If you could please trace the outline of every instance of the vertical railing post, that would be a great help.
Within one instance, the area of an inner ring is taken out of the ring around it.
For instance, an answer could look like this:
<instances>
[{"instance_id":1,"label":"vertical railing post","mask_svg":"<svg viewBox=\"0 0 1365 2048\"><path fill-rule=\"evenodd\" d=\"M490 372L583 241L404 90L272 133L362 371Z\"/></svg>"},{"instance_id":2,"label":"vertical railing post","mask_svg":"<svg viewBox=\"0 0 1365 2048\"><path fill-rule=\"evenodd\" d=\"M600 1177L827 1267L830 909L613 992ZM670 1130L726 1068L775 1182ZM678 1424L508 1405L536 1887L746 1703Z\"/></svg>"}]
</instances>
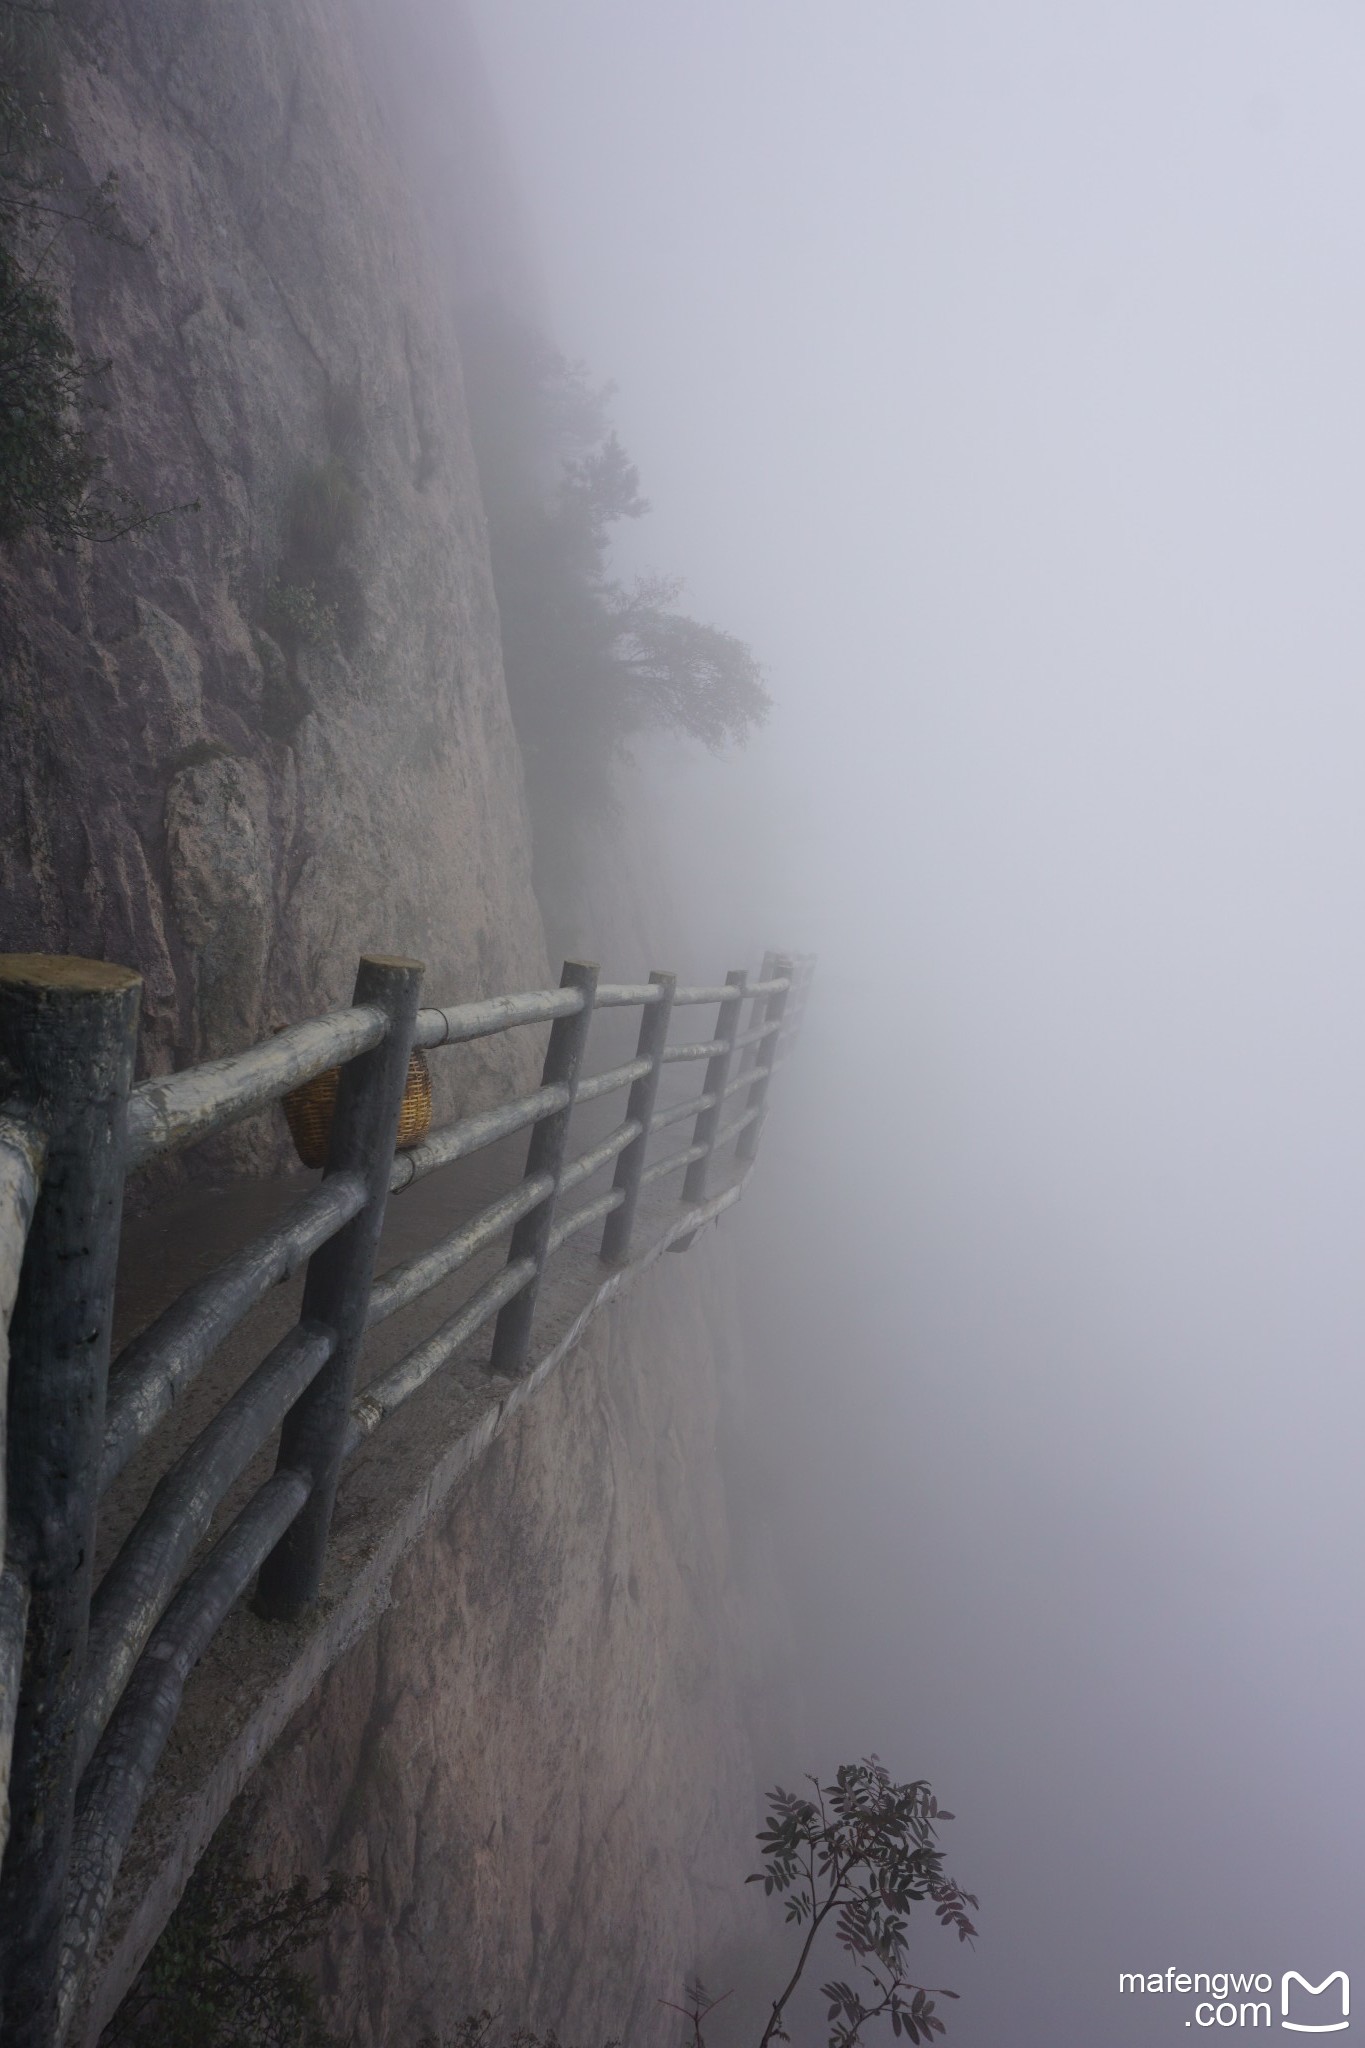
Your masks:
<instances>
[{"instance_id":1,"label":"vertical railing post","mask_svg":"<svg viewBox=\"0 0 1365 2048\"><path fill-rule=\"evenodd\" d=\"M508 1378L518 1378L526 1369L535 1303L545 1265L576 1090L593 1011L598 973L596 963L565 962L560 986L580 988L585 997L581 1010L553 1021L543 1069L542 1086L566 1087L569 1099L566 1106L539 1119L532 1130L525 1172L527 1179L547 1173L555 1182L549 1194L514 1226L507 1263L532 1259L536 1269L534 1278L500 1310L495 1328L488 1370Z\"/></svg>"},{"instance_id":2,"label":"vertical railing post","mask_svg":"<svg viewBox=\"0 0 1365 2048\"><path fill-rule=\"evenodd\" d=\"M360 961L353 1002L382 1008L389 1015L389 1030L379 1044L342 1067L325 1173L356 1172L366 1180L368 1199L356 1216L313 1254L307 1268L300 1319L328 1326L337 1336L329 1361L287 1415L282 1426L277 1468L302 1471L312 1482L308 1502L260 1569L256 1595L256 1611L271 1619L293 1619L318 1596L362 1340L365 1333L377 1250L385 1213L423 970L420 962L368 955Z\"/></svg>"},{"instance_id":3,"label":"vertical railing post","mask_svg":"<svg viewBox=\"0 0 1365 2048\"><path fill-rule=\"evenodd\" d=\"M747 970L730 970L725 980L735 993L720 1003L715 1038L725 1042L724 1049L712 1055L707 1064L703 1092L714 1097L713 1102L699 1113L694 1128L693 1145L706 1145L703 1156L689 1164L684 1178L682 1200L699 1203L705 1200L708 1171L724 1108L723 1098L733 1057L732 1044L737 1033L747 990Z\"/></svg>"},{"instance_id":4,"label":"vertical railing post","mask_svg":"<svg viewBox=\"0 0 1365 2048\"><path fill-rule=\"evenodd\" d=\"M763 1025L770 1028L769 1035L757 1041L755 1047L759 1063L769 1070L754 1081L746 1093L745 1112L756 1112L753 1119L740 1134L736 1147L736 1160L748 1163L754 1159L766 1109L772 1067L780 1040L782 1023L791 988L768 995L765 1003ZM770 972L765 972L765 979L785 977L791 982L796 974L792 958L780 956L772 960Z\"/></svg>"},{"instance_id":5,"label":"vertical railing post","mask_svg":"<svg viewBox=\"0 0 1365 2048\"><path fill-rule=\"evenodd\" d=\"M127 1099L134 1065L141 980L127 969L75 957L0 955L0 1056L10 1071L6 1083L47 1128L46 1163L29 1233L10 1330L7 1569L28 1588L28 1619L10 1776L10 1833L0 1877L0 1992L6 2048L51 2048L56 2021L57 1966L75 1793L75 1740L87 1634L112 1311L125 1171Z\"/></svg>"},{"instance_id":6,"label":"vertical railing post","mask_svg":"<svg viewBox=\"0 0 1365 2048\"><path fill-rule=\"evenodd\" d=\"M779 1044L793 1046L801 1030L815 964L815 956L810 954L794 955L794 972L793 987L788 997Z\"/></svg>"},{"instance_id":7,"label":"vertical railing post","mask_svg":"<svg viewBox=\"0 0 1365 2048\"><path fill-rule=\"evenodd\" d=\"M636 1057L650 1059L650 1071L632 1083L625 1118L641 1122L642 1132L617 1157L613 1188L623 1191L623 1204L607 1217L599 1256L617 1265L627 1261L640 1188L640 1184L662 1068L662 1056L669 1030L676 979L673 973L653 972L649 980L661 989L657 1003L643 1008Z\"/></svg>"},{"instance_id":8,"label":"vertical railing post","mask_svg":"<svg viewBox=\"0 0 1365 2048\"><path fill-rule=\"evenodd\" d=\"M765 952L758 980L762 983L774 978L779 970L777 964L779 956L772 950ZM744 1048L739 1070L742 1074L757 1063L760 1057L761 1041ZM766 1013L767 997L755 997L750 1020L751 1026L757 1024Z\"/></svg>"}]
</instances>

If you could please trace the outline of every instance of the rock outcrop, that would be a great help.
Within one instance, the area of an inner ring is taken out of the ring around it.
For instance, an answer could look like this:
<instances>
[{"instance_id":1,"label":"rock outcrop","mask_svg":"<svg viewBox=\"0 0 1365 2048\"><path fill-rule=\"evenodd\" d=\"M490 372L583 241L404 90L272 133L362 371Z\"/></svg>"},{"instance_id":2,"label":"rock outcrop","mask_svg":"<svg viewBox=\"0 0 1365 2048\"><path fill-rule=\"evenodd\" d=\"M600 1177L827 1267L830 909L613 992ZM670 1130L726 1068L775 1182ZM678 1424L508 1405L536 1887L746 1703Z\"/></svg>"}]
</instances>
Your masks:
<instances>
[{"instance_id":1,"label":"rock outcrop","mask_svg":"<svg viewBox=\"0 0 1365 2048\"><path fill-rule=\"evenodd\" d=\"M154 507L199 502L139 536L60 557L36 542L0 558L0 896L5 947L109 956L145 975L144 1071L155 1071L250 1044L275 1025L347 1000L361 949L416 954L441 1001L542 982L547 970L530 875L521 767L503 691L499 631L449 305L448 246L437 264L373 78L371 19L323 0L240 0L189 11L164 0L121 0L61 34L61 162L74 192L116 172L120 212L135 247L72 233L65 248L68 317L82 353L109 360L97 433L114 477ZM261 1122L217 1149L218 1166L268 1165L279 1139ZM459 1070L465 1100L507 1081L508 1040Z\"/></svg>"}]
</instances>

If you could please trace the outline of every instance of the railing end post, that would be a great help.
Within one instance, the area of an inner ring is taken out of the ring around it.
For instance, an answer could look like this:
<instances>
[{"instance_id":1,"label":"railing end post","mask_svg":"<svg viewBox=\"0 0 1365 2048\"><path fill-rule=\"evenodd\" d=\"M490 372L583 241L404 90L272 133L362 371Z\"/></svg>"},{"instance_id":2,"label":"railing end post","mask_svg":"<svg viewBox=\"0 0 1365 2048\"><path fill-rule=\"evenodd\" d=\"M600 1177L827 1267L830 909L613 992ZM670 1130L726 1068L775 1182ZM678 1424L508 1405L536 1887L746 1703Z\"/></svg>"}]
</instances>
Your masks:
<instances>
[{"instance_id":1,"label":"railing end post","mask_svg":"<svg viewBox=\"0 0 1365 2048\"><path fill-rule=\"evenodd\" d=\"M136 1052L141 976L111 963L64 956L0 954L0 1051L10 1088L46 1132L46 1158L27 1238L11 1323L7 1432L10 1627L27 1591L27 1644L13 1726L9 1837L0 1874L0 1981L4 1986L4 2040L18 2048L48 2048L55 2024L59 1947L74 1807L77 1722L88 1628L96 1505L127 1142L127 1106Z\"/></svg>"}]
</instances>

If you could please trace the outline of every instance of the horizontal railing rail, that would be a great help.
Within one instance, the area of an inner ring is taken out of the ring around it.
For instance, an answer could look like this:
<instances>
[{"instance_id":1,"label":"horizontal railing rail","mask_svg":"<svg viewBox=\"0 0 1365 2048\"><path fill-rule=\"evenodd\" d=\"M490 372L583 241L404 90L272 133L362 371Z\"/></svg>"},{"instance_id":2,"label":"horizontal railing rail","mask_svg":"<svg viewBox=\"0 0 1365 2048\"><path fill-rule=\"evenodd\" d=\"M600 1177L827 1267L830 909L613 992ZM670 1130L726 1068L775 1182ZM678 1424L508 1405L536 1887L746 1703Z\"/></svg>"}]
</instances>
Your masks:
<instances>
[{"instance_id":1,"label":"horizontal railing rail","mask_svg":"<svg viewBox=\"0 0 1365 2048\"><path fill-rule=\"evenodd\" d=\"M441 1167L448 1166L569 1107L571 1098L568 1089L550 1084L503 1106L481 1112L445 1126L395 1158L389 1178L390 1192L397 1192Z\"/></svg>"},{"instance_id":2,"label":"horizontal railing rail","mask_svg":"<svg viewBox=\"0 0 1365 2048\"><path fill-rule=\"evenodd\" d=\"M625 1006L647 1008L655 1005L661 1000L661 987L656 983L622 985L598 983L593 1004L594 1010Z\"/></svg>"},{"instance_id":3,"label":"horizontal railing rail","mask_svg":"<svg viewBox=\"0 0 1365 2048\"><path fill-rule=\"evenodd\" d=\"M704 1110L713 1106L718 1099L715 1093L703 1093L699 1096L681 1101L657 1111L652 1122L652 1131L657 1132L679 1121L693 1119Z\"/></svg>"},{"instance_id":4,"label":"horizontal railing rail","mask_svg":"<svg viewBox=\"0 0 1365 2048\"><path fill-rule=\"evenodd\" d=\"M384 1273L372 1286L369 1314L371 1323L377 1323L410 1304L461 1268L473 1255L496 1240L553 1191L553 1178L547 1174L525 1178L515 1189L489 1204L474 1217L436 1245Z\"/></svg>"},{"instance_id":5,"label":"horizontal railing rail","mask_svg":"<svg viewBox=\"0 0 1365 2048\"><path fill-rule=\"evenodd\" d=\"M641 1192L683 1173L683 1202L705 1219L705 1177L730 1145L742 1175L808 991L810 962L769 955L760 980L680 987L669 974L638 984L600 984L593 968L570 963L560 988L419 1008L415 962L363 961L352 1007L292 1026L237 1055L130 1084L137 978L98 963L0 956L0 1059L22 1079L18 1105L0 1110L0 1363L11 1414L0 1404L0 1473L20 1474L0 1567L0 1803L9 1784L13 1819L0 1868L0 1983L5 2041L56 2048L69 2024L115 1893L121 1863L195 1662L255 1578L259 1613L288 1619L316 1598L339 1475L377 1430L492 1326L488 1371L516 1380L532 1366L535 1303L549 1261L595 1228L608 1266L629 1263ZM340 1071L326 1168L284 1214L179 1294L107 1364L119 1208L126 1175L262 1111L333 1068ZM526 1026L550 1027L540 1086L453 1120L397 1151L398 1107L411 1047L435 1051ZM526 1132L522 1177L429 1245L376 1274L375 1253L389 1195ZM139 1510L133 1457L149 1450L228 1340L280 1282L306 1272L299 1319L170 1458ZM504 1241L503 1262L390 1365L359 1384L364 1334L418 1304ZM583 1075L591 1018L633 1007L641 1014L635 1056ZM126 1535L96 1585L90 1572L101 1501L117 1489ZM205 1552L215 1522L274 1440L278 1465ZM717 1006L714 1036L669 1042L674 1009ZM668 1069L706 1060L705 1088L684 1101L658 1099ZM577 1115L626 1091L623 1114L570 1149ZM693 1139L651 1157L659 1135L688 1121ZM57 1469L67 1475L57 1524L43 1504ZM73 1317L97 1332L93 1351L70 1352ZM696 1226L674 1221L661 1242L685 1244ZM730 1098L744 1091L744 1108L723 1121ZM80 1427L62 1420L75 1399Z\"/></svg>"},{"instance_id":6,"label":"horizontal railing rail","mask_svg":"<svg viewBox=\"0 0 1365 2048\"><path fill-rule=\"evenodd\" d=\"M79 1770L85 1766L138 1656L222 1498L335 1352L337 1332L302 1322L289 1331L158 1482L144 1512L105 1573L92 1603L86 1657L86 1675L77 1747Z\"/></svg>"},{"instance_id":7,"label":"horizontal railing rail","mask_svg":"<svg viewBox=\"0 0 1365 2048\"><path fill-rule=\"evenodd\" d=\"M170 1413L225 1339L270 1289L295 1273L318 1247L362 1208L366 1190L357 1175L336 1175L304 1197L277 1226L262 1234L203 1281L185 1291L122 1352L112 1367L98 1489L103 1493L160 1421Z\"/></svg>"},{"instance_id":8,"label":"horizontal railing rail","mask_svg":"<svg viewBox=\"0 0 1365 2048\"><path fill-rule=\"evenodd\" d=\"M385 1035L387 1021L380 1010L365 1006L301 1024L248 1051L167 1077L143 1081L131 1091L128 1107L127 1167L131 1171L159 1155L200 1140L274 1102L296 1086L378 1044Z\"/></svg>"},{"instance_id":9,"label":"horizontal railing rail","mask_svg":"<svg viewBox=\"0 0 1365 2048\"><path fill-rule=\"evenodd\" d=\"M422 1009L418 1014L413 1042L426 1049L465 1042L521 1025L547 1022L580 1012L584 1006L580 990L562 988L500 997L444 1009Z\"/></svg>"},{"instance_id":10,"label":"horizontal railing rail","mask_svg":"<svg viewBox=\"0 0 1365 2048\"><path fill-rule=\"evenodd\" d=\"M727 1038L719 1038L711 1041L665 1047L661 1057L664 1064L670 1064L716 1058L731 1051L731 1041Z\"/></svg>"},{"instance_id":11,"label":"horizontal railing rail","mask_svg":"<svg viewBox=\"0 0 1365 2048\"><path fill-rule=\"evenodd\" d=\"M549 1238L549 1249L551 1253L559 1249L563 1244L583 1230L605 1220L625 1202L623 1190L614 1189L562 1217L552 1227Z\"/></svg>"},{"instance_id":12,"label":"horizontal railing rail","mask_svg":"<svg viewBox=\"0 0 1365 2048\"><path fill-rule=\"evenodd\" d=\"M643 1170L641 1176L641 1185L649 1185L679 1169L690 1165L706 1156L708 1148L704 1142L694 1144L655 1162Z\"/></svg>"},{"instance_id":13,"label":"horizontal railing rail","mask_svg":"<svg viewBox=\"0 0 1365 2048\"><path fill-rule=\"evenodd\" d=\"M582 1104L614 1092L648 1075L653 1064L651 1060L638 1058L616 1068L580 1081L575 1102Z\"/></svg>"}]
</instances>

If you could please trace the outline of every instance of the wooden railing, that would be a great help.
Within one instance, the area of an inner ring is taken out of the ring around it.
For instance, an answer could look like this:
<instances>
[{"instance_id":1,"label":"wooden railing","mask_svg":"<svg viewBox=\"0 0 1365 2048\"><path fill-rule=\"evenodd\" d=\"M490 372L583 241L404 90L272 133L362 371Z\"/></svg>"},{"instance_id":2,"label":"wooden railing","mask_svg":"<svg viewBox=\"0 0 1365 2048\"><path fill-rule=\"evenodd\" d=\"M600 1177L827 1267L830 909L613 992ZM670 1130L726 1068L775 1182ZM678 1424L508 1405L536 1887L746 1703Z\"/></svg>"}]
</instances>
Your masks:
<instances>
[{"instance_id":1,"label":"wooden railing","mask_svg":"<svg viewBox=\"0 0 1365 2048\"><path fill-rule=\"evenodd\" d=\"M772 1078L804 1007L813 961L769 954L756 981L734 971L722 986L679 987L670 973L631 987L600 984L594 965L568 962L559 988L442 1008L419 1008L421 965L401 959L363 958L350 1009L304 1022L239 1055L132 1085L141 982L123 968L65 957L0 955L0 962L0 1354L0 1487L0 1796L0 2027L10 2048L53 2048L64 2039L110 1906L121 1861L195 1663L253 1579L257 1614L287 1623L317 1600L337 1489L348 1459L491 1321L490 1373L517 1381L533 1364L536 1298L548 1263L570 1239L601 1226L600 1259L618 1267L631 1261L642 1190L676 1173L700 1224L743 1185L733 1170L720 1200L708 1191L719 1153L732 1145L734 1170L753 1162ZM284 1216L181 1295L110 1362L110 1337L124 1181L131 1172L261 1110L333 1066L341 1075L323 1177ZM299 1320L168 1467L97 1586L93 1566L101 1499L248 1312L307 1262ZM447 1125L401 1153L394 1146L411 1048L431 1050L547 1022L551 1030L538 1089ZM530 1133L523 1178L440 1241L374 1278L387 1198L436 1170L522 1130ZM358 1392L358 1367L367 1330L419 1299L505 1235L507 1260L455 1313ZM636 1056L602 1073L582 1074L593 1015L618 1007L641 1011ZM203 1545L216 1508L276 1434L276 1468L206 1552ZM628 1089L625 1117L608 1135L573 1153L574 1109ZM682 1101L659 1100L666 1068L705 1060L702 1092ZM675 1011L717 1008L710 1038L670 1042ZM564 1199L611 1166L612 1188L572 1207Z\"/></svg>"}]
</instances>

